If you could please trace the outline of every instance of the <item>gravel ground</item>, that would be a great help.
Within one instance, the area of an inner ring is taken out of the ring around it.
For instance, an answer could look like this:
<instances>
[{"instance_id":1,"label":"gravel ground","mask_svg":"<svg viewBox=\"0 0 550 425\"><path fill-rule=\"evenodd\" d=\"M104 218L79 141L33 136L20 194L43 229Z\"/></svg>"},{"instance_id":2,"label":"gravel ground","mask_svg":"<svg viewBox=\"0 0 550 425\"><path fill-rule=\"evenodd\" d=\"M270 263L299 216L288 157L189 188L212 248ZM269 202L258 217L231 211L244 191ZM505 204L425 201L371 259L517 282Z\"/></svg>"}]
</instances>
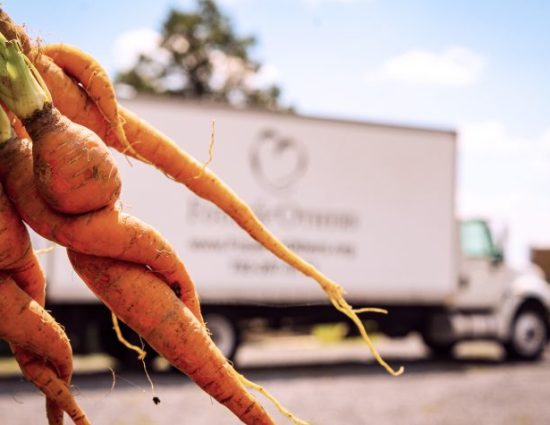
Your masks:
<instances>
[{"instance_id":1,"label":"gravel ground","mask_svg":"<svg viewBox=\"0 0 550 425\"><path fill-rule=\"evenodd\" d=\"M353 425L373 424L436 425L461 425L465 424L490 425L550 425L550 352L541 362L530 364L511 364L503 362L499 348L490 345L472 344L459 347L456 361L430 361L421 345L414 337L403 341L379 341L379 347L391 364L405 366L406 373L398 378L391 377L369 359L362 345L348 343L324 345L307 338L279 338L245 346L238 356L240 370L253 380L269 389L284 405L311 424L326 425L340 424ZM206 396L186 378L174 373L154 374L156 393L163 401L158 405L152 404L150 388L142 373L117 373L114 390L112 374L103 370L98 372L78 374L74 380L79 401L94 423L100 425L237 424L229 412ZM31 385L12 375L0 377L0 425L46 424L43 398ZM291 423L265 403L280 424Z\"/></svg>"}]
</instances>

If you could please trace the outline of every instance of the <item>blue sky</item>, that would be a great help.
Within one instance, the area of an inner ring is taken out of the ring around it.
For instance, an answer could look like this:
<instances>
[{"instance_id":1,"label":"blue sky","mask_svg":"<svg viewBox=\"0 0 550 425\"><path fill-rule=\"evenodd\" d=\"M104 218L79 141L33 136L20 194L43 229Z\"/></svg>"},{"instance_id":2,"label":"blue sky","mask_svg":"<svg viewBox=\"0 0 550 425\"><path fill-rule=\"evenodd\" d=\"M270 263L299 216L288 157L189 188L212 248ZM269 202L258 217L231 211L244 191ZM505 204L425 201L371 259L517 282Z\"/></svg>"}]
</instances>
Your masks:
<instances>
[{"instance_id":1,"label":"blue sky","mask_svg":"<svg viewBox=\"0 0 550 425\"><path fill-rule=\"evenodd\" d=\"M219 2L241 35L254 35L259 39L253 55L265 64L263 79L276 82L283 88L284 99L305 114L423 125L456 129L459 133L460 147L458 207L460 213L490 216L509 225L509 253L515 264L525 263L529 244L550 244L550 49L550 1L470 1L400 0L224 0ZM96 57L113 75L118 66L128 61L120 51L135 51L145 35L158 31L169 7L187 8L193 4L191 0L123 1L86 0L32 1L4 0L3 6L18 22L26 24L31 34L42 37L46 42L65 42L74 44Z\"/></svg>"}]
</instances>

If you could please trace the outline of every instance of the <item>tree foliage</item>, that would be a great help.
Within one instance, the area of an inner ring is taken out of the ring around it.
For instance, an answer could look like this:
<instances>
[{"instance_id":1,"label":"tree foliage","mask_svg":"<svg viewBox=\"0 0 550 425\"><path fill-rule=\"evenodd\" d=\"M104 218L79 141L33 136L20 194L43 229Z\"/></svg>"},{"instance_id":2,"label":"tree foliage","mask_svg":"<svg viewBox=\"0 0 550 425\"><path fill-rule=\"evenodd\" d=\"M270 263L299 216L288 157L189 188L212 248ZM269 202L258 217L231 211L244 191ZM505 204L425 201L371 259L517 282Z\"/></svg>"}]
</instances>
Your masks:
<instances>
[{"instance_id":1,"label":"tree foliage","mask_svg":"<svg viewBox=\"0 0 550 425\"><path fill-rule=\"evenodd\" d=\"M176 96L189 99L203 99L243 106L255 106L274 109L279 108L280 89L275 85L260 87L258 76L261 65L250 57L249 51L256 41L253 37L241 37L235 34L229 19L223 15L213 0L198 0L196 10L187 12L171 9L163 25L158 49L153 53L148 55L142 54L133 68L117 75L116 81L133 87L139 92Z\"/></svg>"}]
</instances>

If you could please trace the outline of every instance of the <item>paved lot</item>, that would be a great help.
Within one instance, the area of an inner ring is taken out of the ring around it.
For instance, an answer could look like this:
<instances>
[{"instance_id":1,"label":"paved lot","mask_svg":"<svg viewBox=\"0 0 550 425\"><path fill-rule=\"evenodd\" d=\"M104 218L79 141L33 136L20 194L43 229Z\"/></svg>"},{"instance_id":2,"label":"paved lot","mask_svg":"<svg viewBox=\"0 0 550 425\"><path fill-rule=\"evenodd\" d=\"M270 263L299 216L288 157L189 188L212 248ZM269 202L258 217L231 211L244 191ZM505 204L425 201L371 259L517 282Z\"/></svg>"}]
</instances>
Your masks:
<instances>
[{"instance_id":1,"label":"paved lot","mask_svg":"<svg viewBox=\"0 0 550 425\"><path fill-rule=\"evenodd\" d=\"M405 365L406 373L398 378L391 377L369 359L363 346L356 344L324 345L306 338L283 338L278 340L246 345L239 355L240 370L253 380L263 385L299 416L313 424L326 425L340 424L353 425L374 424L435 425L492 424L499 425L550 425L550 352L541 362L533 364L508 364L502 361L499 349L492 345L476 344L459 347L457 361L429 361L421 344L414 337L403 341L380 341L379 346L393 365ZM77 375L74 381L79 400L95 424L104 425L238 424L226 410L212 401L184 377L173 373L153 375L157 394L163 401L158 405L152 404L150 387L141 373L118 373L113 390L113 376L104 371ZM28 384L13 376L0 377L0 421L1 425L45 424L42 396ZM280 424L290 423L269 406Z\"/></svg>"}]
</instances>

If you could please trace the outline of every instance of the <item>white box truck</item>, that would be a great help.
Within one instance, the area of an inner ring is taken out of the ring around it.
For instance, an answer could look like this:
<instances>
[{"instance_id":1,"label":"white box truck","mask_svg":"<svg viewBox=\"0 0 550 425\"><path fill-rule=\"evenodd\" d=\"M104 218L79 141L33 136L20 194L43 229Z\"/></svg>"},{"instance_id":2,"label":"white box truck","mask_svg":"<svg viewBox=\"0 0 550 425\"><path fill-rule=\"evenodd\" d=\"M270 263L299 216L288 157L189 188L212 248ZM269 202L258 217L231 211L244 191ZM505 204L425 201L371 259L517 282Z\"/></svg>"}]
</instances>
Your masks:
<instances>
[{"instance_id":1,"label":"white box truck","mask_svg":"<svg viewBox=\"0 0 550 425\"><path fill-rule=\"evenodd\" d=\"M369 316L368 320L375 320L379 331L395 337L418 331L435 354L446 354L460 340L481 338L499 340L514 358L537 359L547 342L550 301L549 286L534 267L528 274L509 270L485 220L456 221L455 213L456 135L454 131L304 117L288 114L233 109L154 98L138 97L123 104L163 131L198 160L207 160L212 119L216 126L213 162L208 166L248 202L268 227L295 251L345 288L348 301L356 306L377 306L389 309L389 316ZM316 283L291 269L256 243L220 211L148 165L116 155L123 175L122 208L157 228L174 245L196 283L206 318L224 352L231 358L236 352L242 331L253 321L272 327L305 325L343 320ZM76 352L105 351L124 361L135 356L115 341L109 314L71 269L62 247L42 257L48 280L48 306L66 327Z\"/></svg>"}]
</instances>

